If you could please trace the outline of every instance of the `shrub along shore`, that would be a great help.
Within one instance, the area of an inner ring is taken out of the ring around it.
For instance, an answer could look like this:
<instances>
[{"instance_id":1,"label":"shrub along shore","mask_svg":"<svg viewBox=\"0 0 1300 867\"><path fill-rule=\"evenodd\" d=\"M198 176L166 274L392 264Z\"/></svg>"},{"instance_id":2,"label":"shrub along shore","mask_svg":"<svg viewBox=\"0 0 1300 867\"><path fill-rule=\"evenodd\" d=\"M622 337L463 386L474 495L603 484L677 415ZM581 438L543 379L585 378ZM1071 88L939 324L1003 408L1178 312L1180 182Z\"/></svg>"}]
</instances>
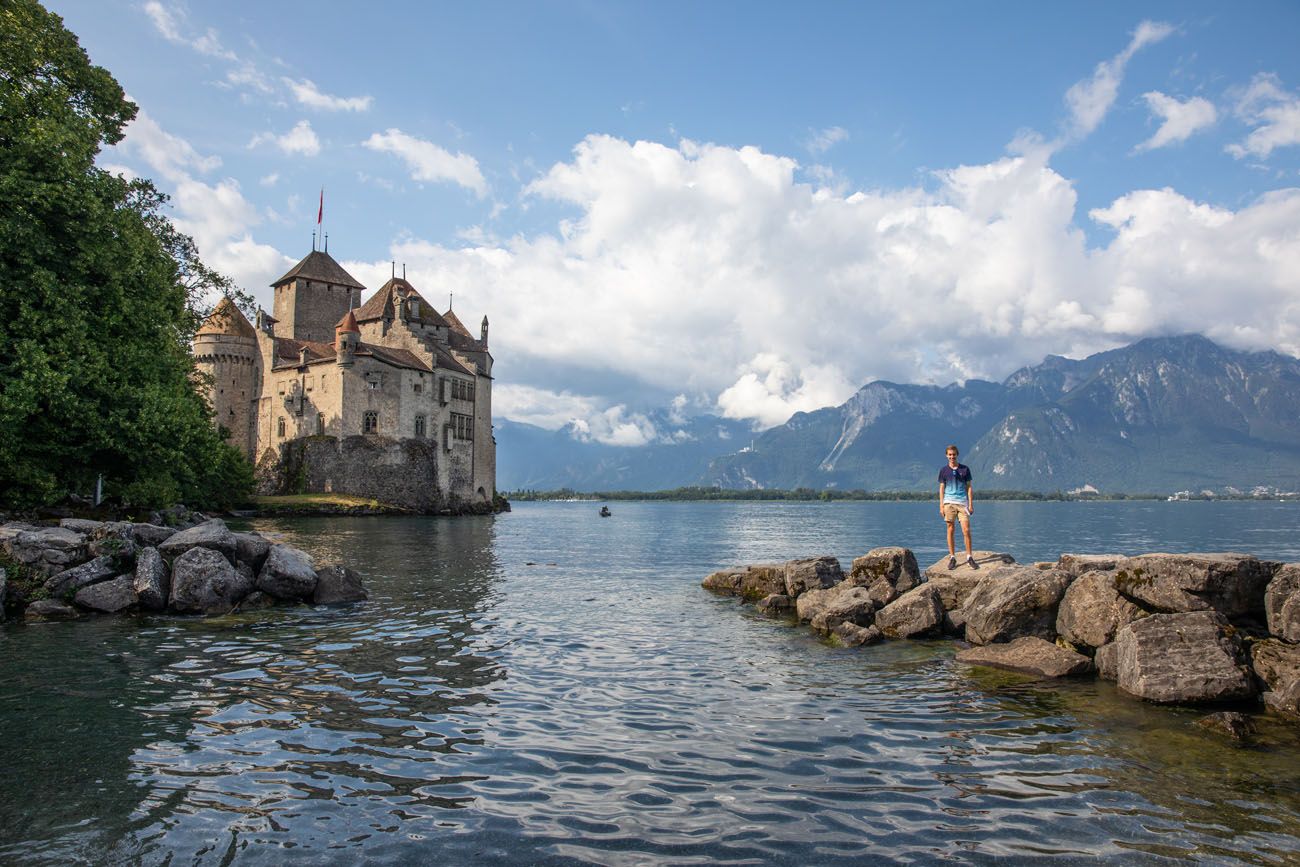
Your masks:
<instances>
[{"instance_id":1,"label":"shrub along shore","mask_svg":"<svg viewBox=\"0 0 1300 867\"><path fill-rule=\"evenodd\" d=\"M806 624L833 643L863 647L883 640L947 636L963 641L956 660L1046 677L1097 676L1116 682L1123 693L1159 704L1229 704L1248 710L1262 706L1300 722L1300 563L1283 564L1234 553L1114 555L1064 554L1056 561L1021 565L1006 553L975 551L975 564L949 569L946 556L921 573L912 550L884 546L855 559L847 576L836 558L827 556L722 569L704 578L704 588L755 603L761 612ZM1250 726L1241 714L1218 714L1214 721L1237 737Z\"/></svg>"}]
</instances>

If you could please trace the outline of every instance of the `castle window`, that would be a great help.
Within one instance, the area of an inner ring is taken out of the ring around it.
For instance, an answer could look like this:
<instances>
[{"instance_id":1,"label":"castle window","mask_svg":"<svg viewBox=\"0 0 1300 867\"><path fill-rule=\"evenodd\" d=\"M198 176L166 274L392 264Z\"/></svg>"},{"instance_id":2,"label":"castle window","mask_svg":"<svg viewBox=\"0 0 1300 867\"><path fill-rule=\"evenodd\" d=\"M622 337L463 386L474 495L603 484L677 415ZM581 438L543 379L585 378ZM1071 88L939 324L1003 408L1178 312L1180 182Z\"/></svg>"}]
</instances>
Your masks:
<instances>
[{"instance_id":1,"label":"castle window","mask_svg":"<svg viewBox=\"0 0 1300 867\"><path fill-rule=\"evenodd\" d=\"M418 438L424 438L426 435L426 420L425 415L415 415L414 426L414 435Z\"/></svg>"},{"instance_id":2,"label":"castle window","mask_svg":"<svg viewBox=\"0 0 1300 867\"><path fill-rule=\"evenodd\" d=\"M318 413L317 418L317 434L322 436L325 432L325 418L323 413Z\"/></svg>"},{"instance_id":3,"label":"castle window","mask_svg":"<svg viewBox=\"0 0 1300 867\"><path fill-rule=\"evenodd\" d=\"M413 384L413 392L417 394L422 393L422 383L417 382Z\"/></svg>"},{"instance_id":4,"label":"castle window","mask_svg":"<svg viewBox=\"0 0 1300 867\"><path fill-rule=\"evenodd\" d=\"M363 417L363 432L366 434L373 434L377 432L377 427L378 413L375 411L366 411Z\"/></svg>"},{"instance_id":5,"label":"castle window","mask_svg":"<svg viewBox=\"0 0 1300 867\"><path fill-rule=\"evenodd\" d=\"M468 415L457 413L451 413L451 420L449 426L450 432L456 440L467 441L473 441L473 417Z\"/></svg>"},{"instance_id":6,"label":"castle window","mask_svg":"<svg viewBox=\"0 0 1300 867\"><path fill-rule=\"evenodd\" d=\"M327 391L327 375L322 374L320 384L322 392Z\"/></svg>"},{"instance_id":7,"label":"castle window","mask_svg":"<svg viewBox=\"0 0 1300 867\"><path fill-rule=\"evenodd\" d=\"M280 417L278 420L277 431L279 437L283 439L286 435L286 421L284 417Z\"/></svg>"}]
</instances>

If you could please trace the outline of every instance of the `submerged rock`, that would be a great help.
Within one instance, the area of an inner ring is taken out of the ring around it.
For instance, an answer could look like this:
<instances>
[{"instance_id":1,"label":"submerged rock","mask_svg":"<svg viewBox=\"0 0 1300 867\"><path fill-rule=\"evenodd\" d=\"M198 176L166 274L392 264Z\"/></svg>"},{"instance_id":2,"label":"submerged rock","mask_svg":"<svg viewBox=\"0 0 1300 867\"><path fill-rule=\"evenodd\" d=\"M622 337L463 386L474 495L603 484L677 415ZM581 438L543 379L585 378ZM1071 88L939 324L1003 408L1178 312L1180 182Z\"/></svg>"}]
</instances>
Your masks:
<instances>
[{"instance_id":1,"label":"submerged rock","mask_svg":"<svg viewBox=\"0 0 1300 867\"><path fill-rule=\"evenodd\" d=\"M331 605L365 601L368 597L364 589L359 575L352 570L342 565L329 565L317 571L317 581L312 598L313 603L319 605Z\"/></svg>"},{"instance_id":2,"label":"submerged rock","mask_svg":"<svg viewBox=\"0 0 1300 867\"><path fill-rule=\"evenodd\" d=\"M1224 735L1236 741L1244 741L1256 731L1253 720L1245 714L1231 711L1221 711L1204 716L1196 721L1197 725L1219 734Z\"/></svg>"},{"instance_id":3,"label":"submerged rock","mask_svg":"<svg viewBox=\"0 0 1300 867\"><path fill-rule=\"evenodd\" d=\"M25 609L24 616L26 620L65 620L78 618L79 614L73 607L61 601L52 599L43 599L32 603Z\"/></svg>"},{"instance_id":4,"label":"submerged rock","mask_svg":"<svg viewBox=\"0 0 1300 867\"><path fill-rule=\"evenodd\" d=\"M1092 670L1092 661L1084 656L1037 637L1026 636L1004 644L993 644L968 648L957 653L957 661L975 665L988 666L1047 677L1061 677L1084 675Z\"/></svg>"},{"instance_id":5,"label":"submerged rock","mask_svg":"<svg viewBox=\"0 0 1300 867\"><path fill-rule=\"evenodd\" d=\"M786 594L771 594L758 602L756 607L760 612L769 616L782 616L795 611L794 600ZM319 594L319 584L317 593Z\"/></svg>"},{"instance_id":6,"label":"submerged rock","mask_svg":"<svg viewBox=\"0 0 1300 867\"><path fill-rule=\"evenodd\" d=\"M1115 641L1119 687L1126 692L1149 701L1161 703L1201 703L1231 701L1252 698L1257 692L1238 642L1224 617L1215 611L1197 611L1188 613L1157 614L1126 625L1119 630Z\"/></svg>"},{"instance_id":7,"label":"submerged rock","mask_svg":"<svg viewBox=\"0 0 1300 867\"><path fill-rule=\"evenodd\" d=\"M843 622L836 626L832 632L833 637L841 644L847 647L856 647L874 643L882 639L882 634L879 629L873 626L865 627L849 622Z\"/></svg>"},{"instance_id":8,"label":"submerged rock","mask_svg":"<svg viewBox=\"0 0 1300 867\"><path fill-rule=\"evenodd\" d=\"M180 613L225 613L231 610L248 591L246 577L240 575L227 559L218 551L204 547L191 547L179 556L173 564L171 580L170 607Z\"/></svg>"},{"instance_id":9,"label":"submerged rock","mask_svg":"<svg viewBox=\"0 0 1300 867\"><path fill-rule=\"evenodd\" d=\"M310 555L289 545L277 544L272 546L256 579L256 588L279 599L300 600L311 598L315 590L318 579Z\"/></svg>"}]
</instances>

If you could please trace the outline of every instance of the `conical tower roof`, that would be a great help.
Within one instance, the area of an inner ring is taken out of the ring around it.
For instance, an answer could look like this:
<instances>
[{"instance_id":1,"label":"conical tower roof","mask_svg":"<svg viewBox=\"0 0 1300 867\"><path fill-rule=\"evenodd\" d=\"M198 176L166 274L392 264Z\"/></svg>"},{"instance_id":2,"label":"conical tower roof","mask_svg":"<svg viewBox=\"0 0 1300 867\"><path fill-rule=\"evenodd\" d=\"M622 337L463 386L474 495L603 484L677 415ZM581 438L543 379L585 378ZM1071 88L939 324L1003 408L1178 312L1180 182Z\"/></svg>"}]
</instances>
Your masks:
<instances>
[{"instance_id":1,"label":"conical tower roof","mask_svg":"<svg viewBox=\"0 0 1300 867\"><path fill-rule=\"evenodd\" d=\"M336 331L359 333L359 327L355 316L352 310L348 311L336 326Z\"/></svg>"},{"instance_id":2,"label":"conical tower roof","mask_svg":"<svg viewBox=\"0 0 1300 867\"><path fill-rule=\"evenodd\" d=\"M442 315L452 330L472 339L473 336L449 307L447 312Z\"/></svg>"},{"instance_id":3,"label":"conical tower roof","mask_svg":"<svg viewBox=\"0 0 1300 867\"><path fill-rule=\"evenodd\" d=\"M257 334L254 327L229 297L223 297L197 331L195 335L220 335L241 337L256 340Z\"/></svg>"}]
</instances>

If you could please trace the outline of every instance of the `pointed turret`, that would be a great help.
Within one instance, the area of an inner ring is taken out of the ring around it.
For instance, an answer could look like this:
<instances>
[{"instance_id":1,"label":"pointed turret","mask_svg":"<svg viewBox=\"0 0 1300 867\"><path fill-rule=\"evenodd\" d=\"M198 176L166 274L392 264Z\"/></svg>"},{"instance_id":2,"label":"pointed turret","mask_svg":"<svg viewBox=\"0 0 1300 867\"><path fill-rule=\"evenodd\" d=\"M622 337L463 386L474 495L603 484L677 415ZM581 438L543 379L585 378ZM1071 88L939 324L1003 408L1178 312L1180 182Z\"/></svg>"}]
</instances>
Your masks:
<instances>
[{"instance_id":1,"label":"pointed turret","mask_svg":"<svg viewBox=\"0 0 1300 867\"><path fill-rule=\"evenodd\" d=\"M485 315L482 320L481 327L481 342L485 351L488 346L488 332L489 326L488 317Z\"/></svg>"},{"instance_id":2,"label":"pointed turret","mask_svg":"<svg viewBox=\"0 0 1300 867\"><path fill-rule=\"evenodd\" d=\"M354 363L355 353L360 341L360 330L353 311L349 309L335 327L335 344L337 364L341 367L350 367Z\"/></svg>"}]
</instances>

